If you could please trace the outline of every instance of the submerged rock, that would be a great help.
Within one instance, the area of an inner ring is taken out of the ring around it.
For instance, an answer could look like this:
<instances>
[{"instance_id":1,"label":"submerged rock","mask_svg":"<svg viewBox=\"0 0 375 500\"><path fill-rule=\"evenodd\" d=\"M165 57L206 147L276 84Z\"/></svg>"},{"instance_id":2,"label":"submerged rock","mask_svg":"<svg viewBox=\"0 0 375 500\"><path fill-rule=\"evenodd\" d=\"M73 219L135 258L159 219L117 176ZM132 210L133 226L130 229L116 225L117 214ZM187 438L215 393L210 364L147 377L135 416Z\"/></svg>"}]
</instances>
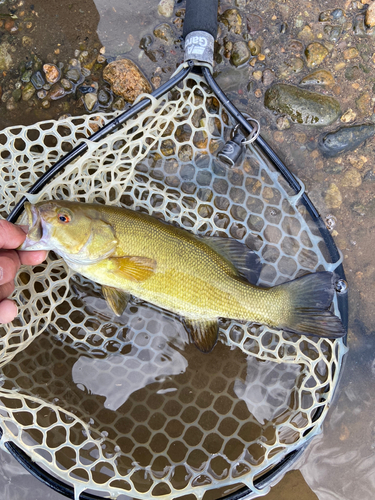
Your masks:
<instances>
[{"instance_id":1,"label":"submerged rock","mask_svg":"<svg viewBox=\"0 0 375 500\"><path fill-rule=\"evenodd\" d=\"M325 202L328 209L333 209L338 208L341 206L342 202L342 196L340 191L336 184L332 183L329 187L326 193L325 198Z\"/></svg>"},{"instance_id":2,"label":"submerged rock","mask_svg":"<svg viewBox=\"0 0 375 500\"><path fill-rule=\"evenodd\" d=\"M316 70L311 73L303 78L300 83L300 85L314 85L329 86L334 85L335 81L333 74L326 70Z\"/></svg>"},{"instance_id":3,"label":"submerged rock","mask_svg":"<svg viewBox=\"0 0 375 500\"><path fill-rule=\"evenodd\" d=\"M166 17L171 17L173 13L174 5L174 0L160 0L158 7L158 11L159 15Z\"/></svg>"},{"instance_id":4,"label":"submerged rock","mask_svg":"<svg viewBox=\"0 0 375 500\"><path fill-rule=\"evenodd\" d=\"M35 94L36 90L35 88L31 82L27 83L22 91L22 99L23 101L27 101L31 99L31 97Z\"/></svg>"},{"instance_id":5,"label":"submerged rock","mask_svg":"<svg viewBox=\"0 0 375 500\"><path fill-rule=\"evenodd\" d=\"M250 53L245 42L241 41L240 41L233 43L233 47L231 55L231 61L233 65L237 67L240 66L245 63L249 59L250 55Z\"/></svg>"},{"instance_id":6,"label":"submerged rock","mask_svg":"<svg viewBox=\"0 0 375 500\"><path fill-rule=\"evenodd\" d=\"M317 66L322 63L322 62L328 54L329 52L326 47L321 44L317 42L314 42L307 46L305 53L307 60L307 65L309 68L313 68Z\"/></svg>"},{"instance_id":7,"label":"submerged rock","mask_svg":"<svg viewBox=\"0 0 375 500\"><path fill-rule=\"evenodd\" d=\"M366 12L365 19L365 23L368 27L372 27L375 26L375 2L374 2L370 4L369 7Z\"/></svg>"},{"instance_id":8,"label":"submerged rock","mask_svg":"<svg viewBox=\"0 0 375 500\"><path fill-rule=\"evenodd\" d=\"M11 56L9 52L11 48L10 44L6 42L0 44L0 71L5 71L9 70L12 66L13 61Z\"/></svg>"},{"instance_id":9,"label":"submerged rock","mask_svg":"<svg viewBox=\"0 0 375 500\"><path fill-rule=\"evenodd\" d=\"M236 9L227 9L219 18L221 22L227 26L228 30L237 34L241 34L242 24L242 19L240 14L238 10Z\"/></svg>"},{"instance_id":10,"label":"submerged rock","mask_svg":"<svg viewBox=\"0 0 375 500\"><path fill-rule=\"evenodd\" d=\"M111 90L117 95L123 97L126 101L131 103L142 93L150 93L152 89L151 85L136 65L130 59L122 59L109 63L108 66L104 69L103 78L111 84Z\"/></svg>"},{"instance_id":11,"label":"submerged rock","mask_svg":"<svg viewBox=\"0 0 375 500\"><path fill-rule=\"evenodd\" d=\"M172 45L176 37L175 33L170 25L166 23L162 23L156 27L155 28L153 32L154 36L159 39L166 42L168 45Z\"/></svg>"},{"instance_id":12,"label":"submerged rock","mask_svg":"<svg viewBox=\"0 0 375 500\"><path fill-rule=\"evenodd\" d=\"M47 82L53 84L57 82L60 78L61 74L59 69L53 64L44 64L43 66L43 70L45 73Z\"/></svg>"},{"instance_id":13,"label":"submerged rock","mask_svg":"<svg viewBox=\"0 0 375 500\"><path fill-rule=\"evenodd\" d=\"M267 90L264 103L267 108L278 113L287 115L293 122L306 125L319 126L323 126L328 125L336 120L340 113L340 105L334 98L305 90L291 85L281 84L276 84Z\"/></svg>"},{"instance_id":14,"label":"submerged rock","mask_svg":"<svg viewBox=\"0 0 375 500\"><path fill-rule=\"evenodd\" d=\"M355 125L347 127L342 127L335 131L327 134L319 139L319 150L327 157L333 157L338 155L355 149L369 138L375 136L375 124L369 123L359 125Z\"/></svg>"}]
</instances>

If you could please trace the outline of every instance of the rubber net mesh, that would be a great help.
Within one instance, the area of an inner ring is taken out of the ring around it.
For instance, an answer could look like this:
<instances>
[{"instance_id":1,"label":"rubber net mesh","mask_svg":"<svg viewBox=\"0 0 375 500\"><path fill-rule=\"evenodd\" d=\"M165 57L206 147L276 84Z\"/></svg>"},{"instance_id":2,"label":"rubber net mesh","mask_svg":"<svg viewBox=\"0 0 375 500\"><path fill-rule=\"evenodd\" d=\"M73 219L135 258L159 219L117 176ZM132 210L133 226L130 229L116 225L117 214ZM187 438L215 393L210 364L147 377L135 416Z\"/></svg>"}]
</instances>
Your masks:
<instances>
[{"instance_id":1,"label":"rubber net mesh","mask_svg":"<svg viewBox=\"0 0 375 500\"><path fill-rule=\"evenodd\" d=\"M230 485L246 484L256 496L266 492L255 487L252 481L319 431L336 385L345 348L343 341L296 336L258 325L221 320L218 345L211 354L202 354L190 343L181 322L172 315L134 299L120 318L115 317L104 301L99 286L70 271L64 262L50 251L47 261L36 267L22 267L17 277L14 296L20 312L14 323L0 326L1 359L0 424L3 431L2 442L13 441L41 466L75 488L76 498L83 489L113 498L124 495L136 498L178 497L191 493L200 499L205 491ZM78 142L87 139L88 153L62 171L33 201L54 198L120 205L143 211L196 233L236 238L258 253L262 264L257 283L268 287L314 271L334 269L318 231L299 204L297 197L256 148L248 148L240 167L230 170L218 162L215 153L229 136L232 126L220 105L198 76L190 76L184 83L117 132L95 144L87 138L114 115L92 115L38 123L30 127L12 127L0 132L0 184L1 216L6 217L18 199L46 169Z\"/></svg>"}]
</instances>

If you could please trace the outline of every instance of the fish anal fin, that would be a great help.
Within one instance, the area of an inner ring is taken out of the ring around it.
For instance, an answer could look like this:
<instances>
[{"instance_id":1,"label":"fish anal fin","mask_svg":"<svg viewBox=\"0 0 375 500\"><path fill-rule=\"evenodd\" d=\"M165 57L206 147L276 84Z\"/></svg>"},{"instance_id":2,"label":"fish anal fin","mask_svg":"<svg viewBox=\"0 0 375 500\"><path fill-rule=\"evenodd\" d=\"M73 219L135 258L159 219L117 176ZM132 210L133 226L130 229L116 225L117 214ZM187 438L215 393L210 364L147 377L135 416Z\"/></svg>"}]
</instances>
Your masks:
<instances>
[{"instance_id":1,"label":"fish anal fin","mask_svg":"<svg viewBox=\"0 0 375 500\"><path fill-rule=\"evenodd\" d=\"M121 316L124 311L125 310L130 299L130 294L122 290L113 287L102 285L102 292L105 299L109 306L112 310L117 316Z\"/></svg>"},{"instance_id":2,"label":"fish anal fin","mask_svg":"<svg viewBox=\"0 0 375 500\"><path fill-rule=\"evenodd\" d=\"M151 277L154 273L156 269L156 261L152 259L146 257L130 256L126 256L122 257L111 257L110 260L113 266L112 272L118 274L128 280L141 282L146 280Z\"/></svg>"},{"instance_id":3,"label":"fish anal fin","mask_svg":"<svg viewBox=\"0 0 375 500\"><path fill-rule=\"evenodd\" d=\"M184 321L188 331L194 343L199 350L206 353L210 352L214 347L217 341L218 333L218 323L217 319L213 320L195 320L184 318Z\"/></svg>"},{"instance_id":4,"label":"fish anal fin","mask_svg":"<svg viewBox=\"0 0 375 500\"><path fill-rule=\"evenodd\" d=\"M238 274L247 279L251 284L257 284L262 267L258 254L250 249L244 244L234 239L211 236L199 237L205 243L227 260L227 261L233 265Z\"/></svg>"}]
</instances>

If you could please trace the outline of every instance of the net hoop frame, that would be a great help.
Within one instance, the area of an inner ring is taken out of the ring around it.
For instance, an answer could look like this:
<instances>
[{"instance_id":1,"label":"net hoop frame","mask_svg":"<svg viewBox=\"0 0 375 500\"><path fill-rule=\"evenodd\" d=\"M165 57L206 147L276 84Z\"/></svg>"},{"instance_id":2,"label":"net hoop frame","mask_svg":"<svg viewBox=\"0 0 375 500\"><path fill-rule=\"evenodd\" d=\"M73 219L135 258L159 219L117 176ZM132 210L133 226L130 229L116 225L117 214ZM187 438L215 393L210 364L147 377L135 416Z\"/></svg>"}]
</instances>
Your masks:
<instances>
[{"instance_id":1,"label":"net hoop frame","mask_svg":"<svg viewBox=\"0 0 375 500\"><path fill-rule=\"evenodd\" d=\"M298 199L306 208L319 230L333 262L340 261L340 254L329 231L299 182L262 138L260 135L256 142L278 171L293 189ZM208 85L230 115L251 133L252 128L248 121L232 104L218 86L207 67L197 68L190 62L184 65L169 81L151 95L156 99L162 96L186 78L194 66L195 71L201 72ZM23 467L35 477L54 490L68 498L74 499L74 487L57 478L32 460L24 451L11 441L6 441L3 446ZM262 489L276 482L293 464L302 454L313 436L307 437L312 428L306 430L306 441L298 448L290 452L278 463L254 480L254 486ZM69 163L87 150L87 143L82 143L61 159L35 183L28 193L36 194L59 172ZM139 101L133 106L110 122L91 137L92 141L99 140L117 129L129 119L141 112L149 105L150 101L147 97ZM347 329L348 319L348 293L337 293L337 303L345 329ZM235 492L223 497L224 500L237 500L254 497L249 487L245 486ZM26 198L23 198L16 206L8 218L9 222L15 222L22 211ZM81 492L79 499L84 500L101 500L106 497L99 496L86 492ZM340 264L336 267L335 272L339 279L345 280L344 265ZM318 419L324 408L317 408L314 418ZM0 439L3 433L0 428ZM344 342L346 346L346 336Z\"/></svg>"}]
</instances>

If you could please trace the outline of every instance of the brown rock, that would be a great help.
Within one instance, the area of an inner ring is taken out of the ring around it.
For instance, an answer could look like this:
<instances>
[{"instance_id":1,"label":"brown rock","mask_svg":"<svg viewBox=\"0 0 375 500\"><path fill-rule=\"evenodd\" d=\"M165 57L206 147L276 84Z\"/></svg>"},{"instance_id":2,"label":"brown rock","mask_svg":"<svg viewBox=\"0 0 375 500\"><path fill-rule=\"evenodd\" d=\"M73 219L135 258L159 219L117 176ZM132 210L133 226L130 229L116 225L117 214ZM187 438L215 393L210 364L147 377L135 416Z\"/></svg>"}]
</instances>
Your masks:
<instances>
[{"instance_id":1,"label":"brown rock","mask_svg":"<svg viewBox=\"0 0 375 500\"><path fill-rule=\"evenodd\" d=\"M104 70L103 75L104 79L111 84L111 89L115 94L123 97L126 101L131 103L142 93L149 93L153 90L149 82L137 66L130 59L121 59L110 63Z\"/></svg>"},{"instance_id":2,"label":"brown rock","mask_svg":"<svg viewBox=\"0 0 375 500\"><path fill-rule=\"evenodd\" d=\"M375 2L374 2L370 4L369 7L366 12L365 18L365 22L368 27L372 27L375 26Z\"/></svg>"},{"instance_id":3,"label":"brown rock","mask_svg":"<svg viewBox=\"0 0 375 500\"><path fill-rule=\"evenodd\" d=\"M325 58L329 53L326 47L321 44L317 42L312 43L306 48L305 53L307 60L307 65L309 68L313 68L319 65Z\"/></svg>"},{"instance_id":4,"label":"brown rock","mask_svg":"<svg viewBox=\"0 0 375 500\"><path fill-rule=\"evenodd\" d=\"M345 49L343 55L344 55L344 59L348 60L353 59L359 56L359 53L357 49L353 47L349 47L351 48Z\"/></svg>"},{"instance_id":5,"label":"brown rock","mask_svg":"<svg viewBox=\"0 0 375 500\"><path fill-rule=\"evenodd\" d=\"M47 82L52 84L56 83L60 78L61 74L58 68L53 64L44 64L43 66L43 70L45 73Z\"/></svg>"}]
</instances>

